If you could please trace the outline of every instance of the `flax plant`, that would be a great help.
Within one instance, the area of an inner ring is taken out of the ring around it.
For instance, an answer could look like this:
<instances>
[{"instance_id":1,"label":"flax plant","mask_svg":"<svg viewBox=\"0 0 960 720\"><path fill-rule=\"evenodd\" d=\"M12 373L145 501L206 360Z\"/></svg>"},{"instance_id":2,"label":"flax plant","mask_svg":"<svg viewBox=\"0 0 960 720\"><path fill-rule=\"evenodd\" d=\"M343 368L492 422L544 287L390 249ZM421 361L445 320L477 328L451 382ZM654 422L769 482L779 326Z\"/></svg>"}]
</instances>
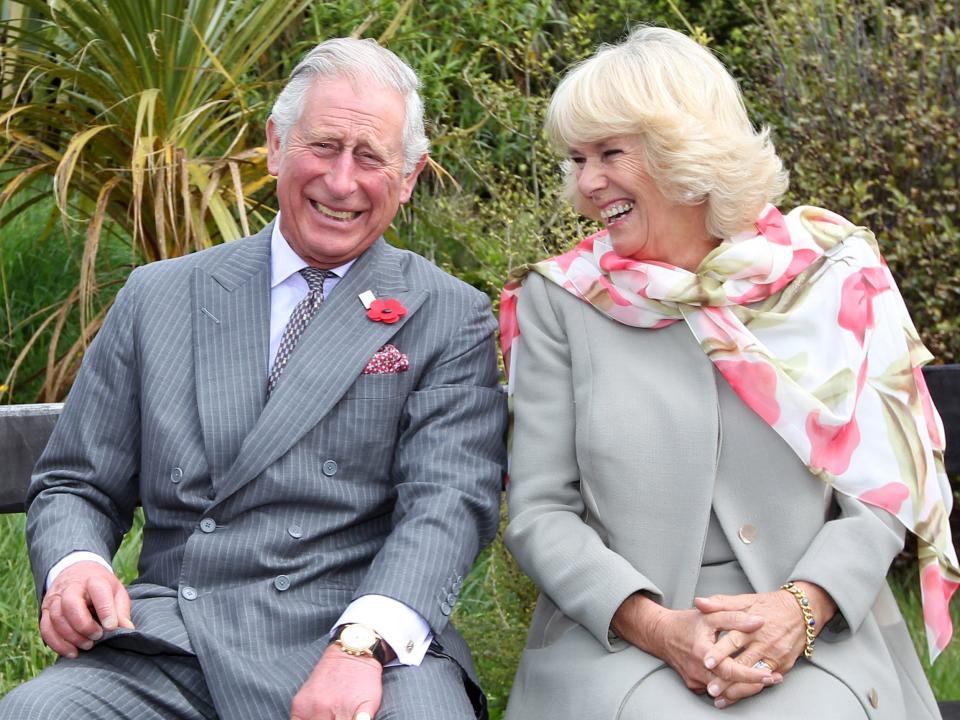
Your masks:
<instances>
[{"instance_id":1,"label":"flax plant","mask_svg":"<svg viewBox=\"0 0 960 720\"><path fill-rule=\"evenodd\" d=\"M41 400L59 399L69 387L85 347L102 322L109 300L98 299L98 291L108 286L113 290L133 264L171 257L242 236L265 220L254 201L259 190L270 184L259 122L270 94L263 87L273 68L262 66L262 59L281 33L300 16L310 0L25 0L2 3L0 70L0 232L21 213L52 195L66 234L82 227L84 243L79 282L45 317L1 382L13 389L17 371L40 334L52 332ZM129 243L130 253L123 267L105 261L100 250L109 232ZM79 336L71 343L59 343L65 326L79 318Z\"/></svg>"}]
</instances>

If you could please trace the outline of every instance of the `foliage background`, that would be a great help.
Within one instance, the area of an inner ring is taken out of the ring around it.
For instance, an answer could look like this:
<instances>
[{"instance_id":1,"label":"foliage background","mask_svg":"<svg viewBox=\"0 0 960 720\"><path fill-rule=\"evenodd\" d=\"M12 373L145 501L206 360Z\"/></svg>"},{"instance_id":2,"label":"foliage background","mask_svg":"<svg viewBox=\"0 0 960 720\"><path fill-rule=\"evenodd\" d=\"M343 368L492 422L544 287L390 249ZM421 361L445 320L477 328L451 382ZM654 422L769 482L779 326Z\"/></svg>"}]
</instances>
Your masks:
<instances>
[{"instance_id":1,"label":"foliage background","mask_svg":"<svg viewBox=\"0 0 960 720\"><path fill-rule=\"evenodd\" d=\"M822 204L874 229L925 340L940 362L960 362L960 246L956 213L960 178L960 0L434 0L350 0L275 2L247 0L0 0L0 386L0 402L50 401L64 397L90 336L126 275L135 265L232 239L270 218L274 209L272 181L264 176L262 126L281 81L304 51L323 38L348 34L376 38L412 63L423 79L434 163L389 232L389 241L418 251L494 298L510 267L559 251L593 228L558 200L559 167L540 130L546 100L564 69L640 21L673 26L712 46L739 79L756 122L768 125L792 176L792 188L783 205ZM498 541L477 561L456 616L472 645L496 718L504 704L535 594ZM1 632L15 651L2 666L2 692L51 660L36 640L22 548L9 538L2 549L10 591L0 597ZM930 673L940 699L960 698L960 653L956 642ZM903 605L917 618L912 576L892 576ZM120 556L123 574L135 576L136 535ZM1 518L3 538L20 537L19 518Z\"/></svg>"}]
</instances>

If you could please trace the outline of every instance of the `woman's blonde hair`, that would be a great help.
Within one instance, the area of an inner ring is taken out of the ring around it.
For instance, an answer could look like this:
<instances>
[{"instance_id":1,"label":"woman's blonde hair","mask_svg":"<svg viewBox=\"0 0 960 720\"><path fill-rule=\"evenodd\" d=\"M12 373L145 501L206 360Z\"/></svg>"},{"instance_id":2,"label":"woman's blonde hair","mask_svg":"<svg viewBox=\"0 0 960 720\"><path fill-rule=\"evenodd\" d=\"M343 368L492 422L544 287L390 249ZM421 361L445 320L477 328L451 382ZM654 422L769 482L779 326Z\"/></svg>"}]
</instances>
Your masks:
<instances>
[{"instance_id":1,"label":"woman's blonde hair","mask_svg":"<svg viewBox=\"0 0 960 720\"><path fill-rule=\"evenodd\" d=\"M725 238L749 228L767 203L778 201L787 188L788 178L769 138L768 127L756 132L749 121L738 85L712 52L683 34L666 28L643 26L636 29L621 44L601 46L594 55L571 70L556 88L547 113L546 130L557 150L566 153L571 146L621 136L639 136L648 173L668 200L694 206L707 200L707 231L714 237ZM578 191L571 163L567 162L567 197L580 209L584 200Z\"/></svg>"}]
</instances>

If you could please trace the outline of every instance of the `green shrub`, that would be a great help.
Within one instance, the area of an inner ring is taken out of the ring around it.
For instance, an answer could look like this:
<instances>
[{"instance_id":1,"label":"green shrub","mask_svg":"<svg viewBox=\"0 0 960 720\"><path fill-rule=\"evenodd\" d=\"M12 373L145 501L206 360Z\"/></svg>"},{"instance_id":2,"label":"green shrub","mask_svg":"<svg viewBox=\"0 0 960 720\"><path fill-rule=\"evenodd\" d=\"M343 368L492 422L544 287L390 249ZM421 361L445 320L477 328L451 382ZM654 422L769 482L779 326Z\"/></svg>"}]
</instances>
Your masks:
<instances>
[{"instance_id":1,"label":"green shrub","mask_svg":"<svg viewBox=\"0 0 960 720\"><path fill-rule=\"evenodd\" d=\"M732 55L739 64L750 103L758 116L775 128L775 142L792 175L788 205L810 203L830 208L874 230L924 340L940 362L960 362L960 229L957 224L960 193L960 21L955 0L775 0L763 3L755 15L756 27L737 33L738 46Z\"/></svg>"}]
</instances>

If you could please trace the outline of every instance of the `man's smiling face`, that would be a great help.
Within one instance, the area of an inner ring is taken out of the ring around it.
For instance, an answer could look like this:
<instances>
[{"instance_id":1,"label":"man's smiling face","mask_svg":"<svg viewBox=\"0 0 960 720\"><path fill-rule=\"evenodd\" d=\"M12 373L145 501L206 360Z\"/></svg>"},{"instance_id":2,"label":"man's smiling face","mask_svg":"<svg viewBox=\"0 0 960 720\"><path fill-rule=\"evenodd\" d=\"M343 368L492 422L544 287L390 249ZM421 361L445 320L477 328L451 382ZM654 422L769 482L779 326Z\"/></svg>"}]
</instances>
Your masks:
<instances>
[{"instance_id":1,"label":"man's smiling face","mask_svg":"<svg viewBox=\"0 0 960 720\"><path fill-rule=\"evenodd\" d=\"M361 255L390 225L401 204L409 200L423 161L409 175L404 175L403 128L406 102L399 92L378 86L373 80L363 83L367 91L345 78L318 78L305 95L303 113L290 130L284 148L272 120L267 125L269 171L277 177L277 193L281 216L281 231L293 250L312 266L323 268L335 267Z\"/></svg>"}]
</instances>

